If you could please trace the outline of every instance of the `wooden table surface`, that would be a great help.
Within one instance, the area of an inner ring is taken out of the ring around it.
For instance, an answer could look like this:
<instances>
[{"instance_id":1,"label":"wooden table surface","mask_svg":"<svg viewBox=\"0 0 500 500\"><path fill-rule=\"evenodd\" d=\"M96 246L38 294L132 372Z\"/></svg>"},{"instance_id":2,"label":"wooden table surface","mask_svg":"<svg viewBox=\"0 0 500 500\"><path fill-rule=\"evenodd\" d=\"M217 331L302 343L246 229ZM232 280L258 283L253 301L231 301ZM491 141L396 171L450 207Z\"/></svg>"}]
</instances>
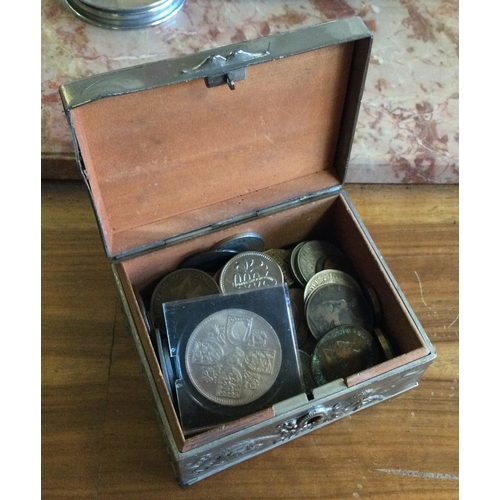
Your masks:
<instances>
[{"instance_id":1,"label":"wooden table surface","mask_svg":"<svg viewBox=\"0 0 500 500\"><path fill-rule=\"evenodd\" d=\"M415 389L319 429L186 488L181 488L175 481L154 410L154 405L123 317L107 257L105 256L89 198L82 183L74 182L42 182L42 499L86 498L91 499L272 499L283 498L310 499L458 499L458 375L458 186L349 185L345 187L374 240L435 347L438 356Z\"/></svg>"}]
</instances>

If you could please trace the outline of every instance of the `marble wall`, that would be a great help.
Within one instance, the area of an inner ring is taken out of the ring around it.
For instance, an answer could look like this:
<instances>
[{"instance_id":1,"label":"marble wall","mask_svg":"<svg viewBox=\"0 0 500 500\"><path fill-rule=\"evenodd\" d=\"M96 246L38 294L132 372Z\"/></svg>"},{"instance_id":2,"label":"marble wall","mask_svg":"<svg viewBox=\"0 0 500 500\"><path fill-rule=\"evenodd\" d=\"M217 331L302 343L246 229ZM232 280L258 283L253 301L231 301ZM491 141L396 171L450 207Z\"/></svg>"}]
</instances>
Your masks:
<instances>
[{"instance_id":1,"label":"marble wall","mask_svg":"<svg viewBox=\"0 0 500 500\"><path fill-rule=\"evenodd\" d=\"M459 130L458 125L458 0L389 0L373 3L356 0L264 1L187 0L179 14L169 21L154 27L123 31L106 30L86 23L72 14L62 0L42 0L41 51L42 157L73 155L73 146L57 89L62 83L107 71L181 55L335 19L359 15L374 34L373 49L346 181L366 183L458 183L459 174L458 161Z\"/></svg>"}]
</instances>

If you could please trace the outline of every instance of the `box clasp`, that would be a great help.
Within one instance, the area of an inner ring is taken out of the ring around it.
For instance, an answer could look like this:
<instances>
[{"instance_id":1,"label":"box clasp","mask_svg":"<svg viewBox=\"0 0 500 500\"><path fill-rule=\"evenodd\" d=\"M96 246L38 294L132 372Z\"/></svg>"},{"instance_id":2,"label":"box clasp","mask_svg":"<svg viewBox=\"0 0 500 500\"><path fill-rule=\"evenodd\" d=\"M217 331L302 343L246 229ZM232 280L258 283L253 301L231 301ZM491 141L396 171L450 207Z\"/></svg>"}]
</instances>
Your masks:
<instances>
[{"instance_id":1,"label":"box clasp","mask_svg":"<svg viewBox=\"0 0 500 500\"><path fill-rule=\"evenodd\" d=\"M227 57L218 54L209 56L198 65L189 70L184 70L183 73L190 74L203 73L206 85L209 88L227 84L231 90L235 90L235 82L245 79L246 75L246 67L250 61L264 57L269 54L268 50L262 53L252 53L238 50L230 53Z\"/></svg>"}]
</instances>

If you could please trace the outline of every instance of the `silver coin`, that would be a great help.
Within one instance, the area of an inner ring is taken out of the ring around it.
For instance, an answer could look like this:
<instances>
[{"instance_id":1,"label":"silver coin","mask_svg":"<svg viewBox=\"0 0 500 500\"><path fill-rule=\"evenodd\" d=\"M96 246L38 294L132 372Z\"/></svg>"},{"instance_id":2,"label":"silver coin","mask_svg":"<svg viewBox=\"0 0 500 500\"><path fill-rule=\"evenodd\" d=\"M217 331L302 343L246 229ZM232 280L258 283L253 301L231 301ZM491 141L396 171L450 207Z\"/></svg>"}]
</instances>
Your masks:
<instances>
[{"instance_id":1,"label":"silver coin","mask_svg":"<svg viewBox=\"0 0 500 500\"><path fill-rule=\"evenodd\" d=\"M154 289L151 300L151 308L152 318L155 326L159 327L164 324L163 309L163 303L179 300L220 293L219 287L213 278L208 274L200 270L194 269L180 269L170 273L163 278Z\"/></svg>"},{"instance_id":2,"label":"silver coin","mask_svg":"<svg viewBox=\"0 0 500 500\"><path fill-rule=\"evenodd\" d=\"M308 281L301 275L300 270L298 266L298 262L297 258L300 248L307 242L301 242L294 247L291 254L290 261L291 269L296 281L304 287Z\"/></svg>"},{"instance_id":3,"label":"silver coin","mask_svg":"<svg viewBox=\"0 0 500 500\"><path fill-rule=\"evenodd\" d=\"M277 334L270 324L258 314L244 309L226 309L212 314L199 323L190 336L186 346L185 359L186 370L190 381L201 394L210 401L227 406L239 406L253 402L265 394L272 386L278 377L282 360L282 348Z\"/></svg>"},{"instance_id":4,"label":"silver coin","mask_svg":"<svg viewBox=\"0 0 500 500\"><path fill-rule=\"evenodd\" d=\"M334 245L326 241L312 240L304 243L297 252L297 264L299 273L304 279L306 283L315 275L318 263L320 261L326 257L338 255L340 257L345 258L344 254Z\"/></svg>"},{"instance_id":5,"label":"silver coin","mask_svg":"<svg viewBox=\"0 0 500 500\"><path fill-rule=\"evenodd\" d=\"M342 325L355 325L365 329L371 331L373 327L373 315L370 307L363 295L356 290L348 286L341 284L324 284L311 293L306 304L306 321L313 336L317 339L319 339L334 327Z\"/></svg>"},{"instance_id":6,"label":"silver coin","mask_svg":"<svg viewBox=\"0 0 500 500\"><path fill-rule=\"evenodd\" d=\"M379 359L376 345L373 336L362 328L351 325L342 325L331 330L320 339L311 357L311 368L313 377L319 386L329 382L352 375L377 364Z\"/></svg>"},{"instance_id":7,"label":"silver coin","mask_svg":"<svg viewBox=\"0 0 500 500\"><path fill-rule=\"evenodd\" d=\"M247 232L228 237L220 241L212 247L212 249L223 250L229 250L238 252L253 251L264 251L265 245L263 237L257 233L253 232Z\"/></svg>"},{"instance_id":8,"label":"silver coin","mask_svg":"<svg viewBox=\"0 0 500 500\"><path fill-rule=\"evenodd\" d=\"M324 270L315 274L308 282L304 290L304 301L307 302L312 292L321 286L327 284L336 284L348 286L356 290L357 292L362 293L362 289L358 283L353 277L346 273L338 270Z\"/></svg>"},{"instance_id":9,"label":"silver coin","mask_svg":"<svg viewBox=\"0 0 500 500\"><path fill-rule=\"evenodd\" d=\"M222 269L219 280L220 286L223 293L230 293L264 287L279 285L284 284L284 278L280 267L272 258L261 252L242 252L231 259Z\"/></svg>"}]
</instances>

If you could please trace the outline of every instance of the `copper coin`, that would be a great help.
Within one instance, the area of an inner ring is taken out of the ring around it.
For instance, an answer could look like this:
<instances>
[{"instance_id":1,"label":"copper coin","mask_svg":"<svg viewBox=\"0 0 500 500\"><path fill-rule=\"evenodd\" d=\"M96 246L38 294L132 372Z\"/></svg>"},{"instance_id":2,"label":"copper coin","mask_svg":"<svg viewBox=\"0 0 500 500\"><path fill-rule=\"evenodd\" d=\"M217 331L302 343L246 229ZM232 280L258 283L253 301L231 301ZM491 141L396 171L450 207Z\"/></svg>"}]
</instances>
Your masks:
<instances>
[{"instance_id":1,"label":"copper coin","mask_svg":"<svg viewBox=\"0 0 500 500\"><path fill-rule=\"evenodd\" d=\"M355 325L370 331L373 327L373 316L369 305L363 295L358 291L349 286L342 284L324 284L312 292L309 297L306 304L306 320L312 334L316 339L320 339L324 335L333 328L340 325Z\"/></svg>"},{"instance_id":2,"label":"copper coin","mask_svg":"<svg viewBox=\"0 0 500 500\"><path fill-rule=\"evenodd\" d=\"M179 300L220 293L219 287L213 278L205 272L195 269L179 269L168 274L157 285L153 292L151 300L151 308L152 316L155 326L159 327L164 324L163 307L163 303Z\"/></svg>"},{"instance_id":3,"label":"copper coin","mask_svg":"<svg viewBox=\"0 0 500 500\"><path fill-rule=\"evenodd\" d=\"M230 293L271 286L280 285L284 283L284 278L280 267L271 257L261 252L242 252L230 260L223 268L220 275L220 287L223 293Z\"/></svg>"},{"instance_id":4,"label":"copper coin","mask_svg":"<svg viewBox=\"0 0 500 500\"><path fill-rule=\"evenodd\" d=\"M375 365L378 361L377 347L373 336L362 328L350 325L342 325L327 332L319 341L311 357L311 368L314 379L319 386L338 379L347 377Z\"/></svg>"},{"instance_id":5,"label":"copper coin","mask_svg":"<svg viewBox=\"0 0 500 500\"><path fill-rule=\"evenodd\" d=\"M208 400L222 405L237 406L248 404L263 396L272 386L277 378L281 367L282 355L281 343L276 332L266 320L256 313L242 309L226 309L212 314L199 323L190 336L186 346L185 359L186 369L189 379L197 390Z\"/></svg>"}]
</instances>

